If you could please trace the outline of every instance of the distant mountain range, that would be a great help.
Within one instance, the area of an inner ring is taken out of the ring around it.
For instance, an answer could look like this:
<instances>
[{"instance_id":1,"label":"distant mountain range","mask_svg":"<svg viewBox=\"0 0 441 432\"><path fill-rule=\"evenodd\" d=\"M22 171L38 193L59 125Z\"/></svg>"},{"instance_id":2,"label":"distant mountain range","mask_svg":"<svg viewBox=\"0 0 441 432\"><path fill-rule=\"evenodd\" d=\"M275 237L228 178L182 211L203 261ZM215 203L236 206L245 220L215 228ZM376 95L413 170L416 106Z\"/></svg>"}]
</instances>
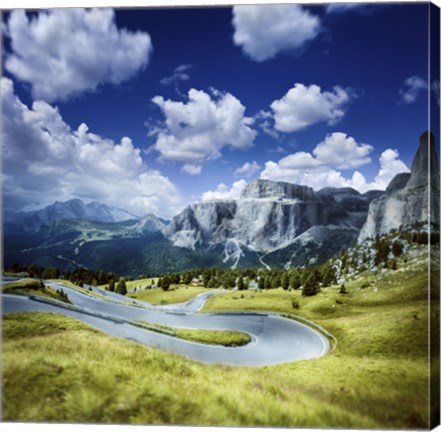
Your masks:
<instances>
[{"instance_id":1,"label":"distant mountain range","mask_svg":"<svg viewBox=\"0 0 441 432\"><path fill-rule=\"evenodd\" d=\"M74 199L64 202L58 202L39 210L28 212L22 212L18 213L12 212L4 212L4 230L5 234L14 233L31 232L57 221L70 219L100 222L118 222L130 220L139 220L140 218L124 210L117 208L112 208L97 202L92 202L86 205L80 199Z\"/></svg>"},{"instance_id":2,"label":"distant mountain range","mask_svg":"<svg viewBox=\"0 0 441 432\"><path fill-rule=\"evenodd\" d=\"M389 231L394 228L410 226L417 222L439 221L439 170L433 137L427 133L422 135L419 148L412 165L411 173L398 174L391 182L385 192L372 191L362 194L351 188L325 188L317 191L305 186L257 179L248 185L237 200L220 200L191 204L169 222L152 215L141 218L120 209L111 208L95 202L86 204L79 200L71 200L64 203L59 202L35 212L12 214L4 214L4 266L8 267L15 263L55 266L61 269L83 267L128 275L153 274L178 271L198 267L276 267L309 266L321 263L354 243ZM429 166L431 177L430 184L432 192L431 215L428 214Z\"/></svg>"}]
</instances>

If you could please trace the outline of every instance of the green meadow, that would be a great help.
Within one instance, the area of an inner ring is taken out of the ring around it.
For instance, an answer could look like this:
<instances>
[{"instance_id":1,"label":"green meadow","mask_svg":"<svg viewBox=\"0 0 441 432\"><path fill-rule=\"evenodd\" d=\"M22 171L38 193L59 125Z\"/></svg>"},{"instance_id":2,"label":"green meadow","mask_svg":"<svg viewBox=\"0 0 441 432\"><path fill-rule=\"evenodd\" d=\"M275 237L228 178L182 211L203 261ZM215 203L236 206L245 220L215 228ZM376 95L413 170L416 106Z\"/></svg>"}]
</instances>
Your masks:
<instances>
[{"instance_id":1,"label":"green meadow","mask_svg":"<svg viewBox=\"0 0 441 432\"><path fill-rule=\"evenodd\" d=\"M209 298L202 313L220 310L264 310L295 314L312 320L333 334L338 342L335 350L318 359L267 367L233 367L217 365L205 365L128 341L108 336L74 320L52 314L29 313L5 315L3 321L3 420L29 422L79 422L222 426L261 426L309 428L403 428L420 429L429 427L428 372L428 295L426 255L422 251L397 270L376 274L365 272L345 283L347 294L340 294L340 287L336 285L326 288L314 297L302 297L300 292L277 289L258 291L231 291ZM180 292L185 293L192 288L179 287L170 292L152 290L141 294L156 295L155 302L175 302ZM297 300L298 308L292 306L292 299Z\"/></svg>"}]
</instances>

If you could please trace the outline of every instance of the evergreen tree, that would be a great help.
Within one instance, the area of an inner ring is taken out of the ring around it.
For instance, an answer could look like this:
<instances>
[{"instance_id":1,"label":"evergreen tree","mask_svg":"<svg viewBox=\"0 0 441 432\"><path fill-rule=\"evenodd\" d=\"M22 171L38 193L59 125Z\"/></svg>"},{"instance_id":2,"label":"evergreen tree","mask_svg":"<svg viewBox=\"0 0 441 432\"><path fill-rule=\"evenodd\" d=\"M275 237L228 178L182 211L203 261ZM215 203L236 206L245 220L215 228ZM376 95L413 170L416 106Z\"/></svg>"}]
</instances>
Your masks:
<instances>
[{"instance_id":1,"label":"evergreen tree","mask_svg":"<svg viewBox=\"0 0 441 432\"><path fill-rule=\"evenodd\" d=\"M389 253L389 245L386 239L381 239L377 238L377 239L374 246L376 250L375 265L380 265L378 264L383 263L387 262L387 260Z\"/></svg>"},{"instance_id":2,"label":"evergreen tree","mask_svg":"<svg viewBox=\"0 0 441 432\"><path fill-rule=\"evenodd\" d=\"M261 290L265 288L265 281L263 276L261 275L258 280L258 289Z\"/></svg>"},{"instance_id":3,"label":"evergreen tree","mask_svg":"<svg viewBox=\"0 0 441 432\"><path fill-rule=\"evenodd\" d=\"M109 291L114 292L115 290L115 281L114 279L110 279L109 284L109 288L108 286Z\"/></svg>"},{"instance_id":4,"label":"evergreen tree","mask_svg":"<svg viewBox=\"0 0 441 432\"><path fill-rule=\"evenodd\" d=\"M281 278L281 285L284 290L288 290L289 286L289 280L287 272L284 272Z\"/></svg>"},{"instance_id":5,"label":"evergreen tree","mask_svg":"<svg viewBox=\"0 0 441 432\"><path fill-rule=\"evenodd\" d=\"M397 241L394 241L392 245L392 252L395 257L398 257L402 255L403 251L403 247L401 243Z\"/></svg>"},{"instance_id":6,"label":"evergreen tree","mask_svg":"<svg viewBox=\"0 0 441 432\"><path fill-rule=\"evenodd\" d=\"M335 283L335 271L333 267L328 263L327 264L324 269L323 272L322 280L323 286L327 286L331 285Z\"/></svg>"},{"instance_id":7,"label":"evergreen tree","mask_svg":"<svg viewBox=\"0 0 441 432\"><path fill-rule=\"evenodd\" d=\"M314 273L310 273L305 282L303 285L303 289L302 294L304 296L311 296L316 295L319 291L319 287L314 276Z\"/></svg>"},{"instance_id":8,"label":"evergreen tree","mask_svg":"<svg viewBox=\"0 0 441 432\"><path fill-rule=\"evenodd\" d=\"M290 285L291 288L296 290L300 288L301 284L300 276L299 275L296 271L292 273L289 281Z\"/></svg>"},{"instance_id":9,"label":"evergreen tree","mask_svg":"<svg viewBox=\"0 0 441 432\"><path fill-rule=\"evenodd\" d=\"M244 281L242 276L239 276L237 283L237 286L238 290L244 290L245 288L245 286Z\"/></svg>"},{"instance_id":10,"label":"evergreen tree","mask_svg":"<svg viewBox=\"0 0 441 432\"><path fill-rule=\"evenodd\" d=\"M171 283L171 278L167 275L162 278L162 282L161 286L163 290L164 291L168 291L170 287Z\"/></svg>"},{"instance_id":11,"label":"evergreen tree","mask_svg":"<svg viewBox=\"0 0 441 432\"><path fill-rule=\"evenodd\" d=\"M118 294L125 295L127 294L127 290L125 278L121 277L118 282L116 287L116 291Z\"/></svg>"},{"instance_id":12,"label":"evergreen tree","mask_svg":"<svg viewBox=\"0 0 441 432\"><path fill-rule=\"evenodd\" d=\"M348 293L344 284L342 284L339 291L340 294L346 294Z\"/></svg>"}]
</instances>

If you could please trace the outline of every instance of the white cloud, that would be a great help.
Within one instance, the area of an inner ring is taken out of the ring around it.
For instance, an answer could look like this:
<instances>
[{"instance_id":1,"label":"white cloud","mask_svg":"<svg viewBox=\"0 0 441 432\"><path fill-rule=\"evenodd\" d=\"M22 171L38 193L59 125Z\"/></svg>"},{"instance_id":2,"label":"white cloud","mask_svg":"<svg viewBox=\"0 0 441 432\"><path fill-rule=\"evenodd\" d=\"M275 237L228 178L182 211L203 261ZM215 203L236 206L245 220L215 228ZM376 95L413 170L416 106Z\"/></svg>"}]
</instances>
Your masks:
<instances>
[{"instance_id":1,"label":"white cloud","mask_svg":"<svg viewBox=\"0 0 441 432\"><path fill-rule=\"evenodd\" d=\"M287 133L297 131L319 122L324 121L331 125L335 124L345 116L345 107L354 95L350 90L335 86L332 91L322 91L320 87L316 85L305 86L304 84L296 83L281 99L273 101L271 105L274 115L275 127L278 131Z\"/></svg>"},{"instance_id":2,"label":"white cloud","mask_svg":"<svg viewBox=\"0 0 441 432\"><path fill-rule=\"evenodd\" d=\"M182 171L188 173L186 174L195 175L200 175L202 171L202 167L201 165L185 164L184 164L182 168Z\"/></svg>"},{"instance_id":3,"label":"white cloud","mask_svg":"<svg viewBox=\"0 0 441 432\"><path fill-rule=\"evenodd\" d=\"M234 29L233 39L235 44L242 47L243 51L254 61L261 62L273 58L280 52L298 52L308 42L315 38L321 30L320 19L297 4L282 4L280 5L239 5L233 7L233 18L232 22Z\"/></svg>"},{"instance_id":4,"label":"white cloud","mask_svg":"<svg viewBox=\"0 0 441 432\"><path fill-rule=\"evenodd\" d=\"M234 173L235 176L243 176L248 178L252 176L259 171L261 167L260 166L256 161L251 162L253 163L248 162L244 163L241 167L237 168Z\"/></svg>"},{"instance_id":5,"label":"white cloud","mask_svg":"<svg viewBox=\"0 0 441 432\"><path fill-rule=\"evenodd\" d=\"M191 68L191 65L183 64L181 64L175 68L172 75L165 77L160 80L160 83L167 86L177 85L178 83L182 81L186 81L190 79L190 74L189 76L188 72Z\"/></svg>"},{"instance_id":6,"label":"white cloud","mask_svg":"<svg viewBox=\"0 0 441 432\"><path fill-rule=\"evenodd\" d=\"M35 101L30 109L14 94L13 81L2 77L1 88L3 117L2 140L4 148L4 176L3 189L6 206L17 209L48 205L55 201L76 198L99 201L109 205L123 208L136 214L142 215L150 212L167 217L172 215L180 206L180 198L176 189L169 179L156 170L149 169L142 158L140 149L135 148L130 138L124 137L117 143L90 132L86 124L82 124L74 131L65 122L57 109L42 101Z\"/></svg>"},{"instance_id":7,"label":"white cloud","mask_svg":"<svg viewBox=\"0 0 441 432\"><path fill-rule=\"evenodd\" d=\"M234 200L239 198L243 189L247 186L247 182L243 179L242 179L233 183L232 187L228 190L228 186L221 182L217 187L215 191L207 191L202 194L202 201L221 200Z\"/></svg>"},{"instance_id":8,"label":"white cloud","mask_svg":"<svg viewBox=\"0 0 441 432\"><path fill-rule=\"evenodd\" d=\"M376 176L371 189L386 189L389 183L395 175L404 172L408 172L409 169L404 162L399 159L399 154L398 150L394 149L386 149L381 155L379 160L380 164L380 170Z\"/></svg>"},{"instance_id":9,"label":"white cloud","mask_svg":"<svg viewBox=\"0 0 441 432\"><path fill-rule=\"evenodd\" d=\"M324 141L318 144L313 151L316 160L322 165L332 166L338 169L349 169L358 167L367 164L371 162L369 155L374 148L369 144L357 143L355 139L341 132L334 132L334 133L327 135Z\"/></svg>"},{"instance_id":10,"label":"white cloud","mask_svg":"<svg viewBox=\"0 0 441 432\"><path fill-rule=\"evenodd\" d=\"M219 158L224 147L229 146L234 149L244 150L252 147L256 132L250 127L253 123L254 119L244 116L245 108L238 99L229 93L223 94L216 90L212 89L210 94L194 89L189 89L187 102L181 102L170 100L166 100L161 96L156 96L152 100L163 112L165 119L162 129L156 132L157 138L154 148L160 153L160 160L182 162L184 165L183 170L191 174L197 174L201 172L202 165L208 160Z\"/></svg>"},{"instance_id":11,"label":"white cloud","mask_svg":"<svg viewBox=\"0 0 441 432\"><path fill-rule=\"evenodd\" d=\"M326 187L352 187L363 193L368 190L377 189L384 190L396 174L410 170L399 158L398 150L387 149L379 157L380 169L372 183L367 182L363 174L358 171L354 171L351 177L345 177L339 169L352 169L372 162L368 154L373 151L373 147L367 144L358 144L353 138L341 133L334 133L327 136L324 141L316 146L312 153L302 152L297 152L283 158L277 162L271 161L266 162L265 167L259 177L276 181L283 181L310 186L316 190Z\"/></svg>"},{"instance_id":12,"label":"white cloud","mask_svg":"<svg viewBox=\"0 0 441 432\"><path fill-rule=\"evenodd\" d=\"M333 3L326 5L326 12L331 14L334 13L343 13L348 11L357 10L364 10L366 6L366 4L354 2L350 3Z\"/></svg>"},{"instance_id":13,"label":"white cloud","mask_svg":"<svg viewBox=\"0 0 441 432\"><path fill-rule=\"evenodd\" d=\"M333 167L339 169L352 169L367 164L371 162L369 155L373 149L372 145L361 143L357 143L355 139L342 132L335 132L326 136L325 139L316 146L311 153L300 151L287 156L279 162L282 166L298 169L307 169L324 167Z\"/></svg>"},{"instance_id":14,"label":"white cloud","mask_svg":"<svg viewBox=\"0 0 441 432\"><path fill-rule=\"evenodd\" d=\"M43 99L47 101L64 100L87 91L94 91L102 83L118 84L130 78L147 65L152 48L151 40L149 34L144 32L131 32L125 29L118 30L115 21L114 11L110 9L85 9L65 8L41 12L32 17L27 16L23 10L13 10L6 26L5 34L11 39L12 53L6 56L5 66L7 70L21 80L30 84L34 98Z\"/></svg>"},{"instance_id":15,"label":"white cloud","mask_svg":"<svg viewBox=\"0 0 441 432\"><path fill-rule=\"evenodd\" d=\"M406 104L410 104L414 103L420 94L428 89L428 85L427 81L420 77L415 75L408 78L404 81L404 87L399 90L400 98L401 96L400 102Z\"/></svg>"}]
</instances>

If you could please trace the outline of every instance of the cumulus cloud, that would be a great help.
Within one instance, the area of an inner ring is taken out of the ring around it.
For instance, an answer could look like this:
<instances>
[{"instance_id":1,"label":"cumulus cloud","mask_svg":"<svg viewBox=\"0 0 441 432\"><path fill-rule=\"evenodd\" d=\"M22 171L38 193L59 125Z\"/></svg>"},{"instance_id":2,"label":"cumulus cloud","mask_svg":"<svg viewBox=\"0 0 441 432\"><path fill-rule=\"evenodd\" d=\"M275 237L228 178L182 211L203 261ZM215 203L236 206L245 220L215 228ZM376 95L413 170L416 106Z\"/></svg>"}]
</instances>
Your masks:
<instances>
[{"instance_id":1,"label":"cumulus cloud","mask_svg":"<svg viewBox=\"0 0 441 432\"><path fill-rule=\"evenodd\" d=\"M126 29L119 30L115 23L114 11L110 9L82 9L67 8L63 9L55 9L30 17L22 10L13 10L3 32L10 38L12 53L6 56L5 68L20 80L30 84L34 98L42 99L47 101L64 100L87 91L94 91L102 83L118 84L130 78L147 66L152 47L151 38L147 32L131 32Z\"/></svg>"},{"instance_id":2,"label":"cumulus cloud","mask_svg":"<svg viewBox=\"0 0 441 432\"><path fill-rule=\"evenodd\" d=\"M220 183L214 191L207 191L202 194L202 201L221 200L234 200L239 198L243 189L247 186L247 182L243 179L242 179L233 183L230 189L224 183Z\"/></svg>"},{"instance_id":3,"label":"cumulus cloud","mask_svg":"<svg viewBox=\"0 0 441 432\"><path fill-rule=\"evenodd\" d=\"M351 177L345 177L340 170L347 169L353 169L371 163L371 158L367 155L373 151L373 147L367 144L358 144L353 138L341 133L334 133L327 136L324 141L317 145L312 153L304 152L297 152L283 158L277 162L271 161L266 162L265 167L260 176L262 178L277 181L283 181L310 186L316 190L326 187L351 187L363 192L374 189L384 190L396 174L410 170L399 158L398 150L388 149L383 152L379 159L380 169L373 182L367 182L363 174L358 171L354 171Z\"/></svg>"},{"instance_id":4,"label":"cumulus cloud","mask_svg":"<svg viewBox=\"0 0 441 432\"><path fill-rule=\"evenodd\" d=\"M279 5L238 5L233 7L233 17L232 22L234 29L233 41L236 45L240 46L245 54L255 61L260 62L273 58L280 52L297 52L303 48L306 43L314 39L319 33L321 29L320 19L300 6L293 4Z\"/></svg>"},{"instance_id":5,"label":"cumulus cloud","mask_svg":"<svg viewBox=\"0 0 441 432\"><path fill-rule=\"evenodd\" d=\"M400 102L406 104L411 104L415 102L419 95L423 92L427 91L428 87L427 81L422 78L415 75L408 78L404 81L404 86L399 90L400 98Z\"/></svg>"},{"instance_id":6,"label":"cumulus cloud","mask_svg":"<svg viewBox=\"0 0 441 432\"><path fill-rule=\"evenodd\" d=\"M251 162L253 163L248 162L244 163L241 167L237 168L234 173L235 176L243 176L248 178L252 176L259 171L261 167L260 166L256 161Z\"/></svg>"},{"instance_id":7,"label":"cumulus cloud","mask_svg":"<svg viewBox=\"0 0 441 432\"><path fill-rule=\"evenodd\" d=\"M172 75L165 77L160 80L160 83L167 86L171 86L176 85L180 82L189 80L191 76L187 73L191 69L191 65L183 64L182 64L175 68Z\"/></svg>"},{"instance_id":8,"label":"cumulus cloud","mask_svg":"<svg viewBox=\"0 0 441 432\"><path fill-rule=\"evenodd\" d=\"M297 82L281 99L273 101L271 105L275 122L275 129L281 132L294 132L305 128L313 124L324 121L331 125L335 124L344 117L346 105L355 96L350 90L336 86L330 91L322 91L319 85L313 85L307 86Z\"/></svg>"},{"instance_id":9,"label":"cumulus cloud","mask_svg":"<svg viewBox=\"0 0 441 432\"><path fill-rule=\"evenodd\" d=\"M191 88L188 93L188 100L184 102L166 100L161 96L156 96L152 100L161 110L166 118L161 128L155 131L157 138L154 147L160 154L160 160L174 161L183 163L183 171L192 174L200 174L204 161L220 158L223 147L229 146L234 149L244 150L252 147L256 132L250 127L254 122L253 118L245 117L245 108L238 99L229 93L221 93L215 89L211 89L211 94Z\"/></svg>"},{"instance_id":10,"label":"cumulus cloud","mask_svg":"<svg viewBox=\"0 0 441 432\"><path fill-rule=\"evenodd\" d=\"M176 189L169 179L156 170L148 168L141 156L140 149L134 147L130 138L124 136L119 143L90 132L86 124L81 124L75 131L64 121L58 109L43 101L35 101L30 109L15 95L12 81L6 78L1 78L1 88L3 117L2 140L4 148L3 186L5 205L16 210L48 205L57 200L65 200L75 198L100 201L109 205L123 208L136 214L142 215L150 212L167 217L172 215L180 206L180 198Z\"/></svg>"}]
</instances>

